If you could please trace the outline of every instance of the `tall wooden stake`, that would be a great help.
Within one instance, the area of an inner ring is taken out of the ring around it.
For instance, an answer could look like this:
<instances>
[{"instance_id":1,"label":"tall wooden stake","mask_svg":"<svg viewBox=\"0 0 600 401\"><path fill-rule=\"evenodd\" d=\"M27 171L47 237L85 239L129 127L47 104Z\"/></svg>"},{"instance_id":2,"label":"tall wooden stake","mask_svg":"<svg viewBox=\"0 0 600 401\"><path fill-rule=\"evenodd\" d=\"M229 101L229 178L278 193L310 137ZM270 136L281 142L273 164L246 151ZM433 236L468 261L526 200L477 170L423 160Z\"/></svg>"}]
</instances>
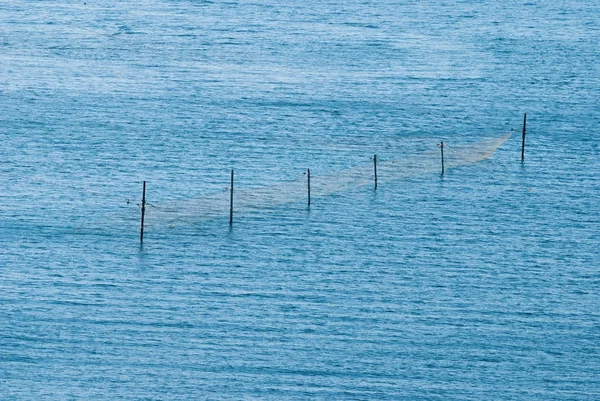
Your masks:
<instances>
[{"instance_id":1,"label":"tall wooden stake","mask_svg":"<svg viewBox=\"0 0 600 401\"><path fill-rule=\"evenodd\" d=\"M234 182L234 171L232 168L231 173L230 192L230 207L229 224L232 225L233 221L233 202Z\"/></svg>"},{"instance_id":2,"label":"tall wooden stake","mask_svg":"<svg viewBox=\"0 0 600 401\"><path fill-rule=\"evenodd\" d=\"M522 147L521 158L523 162L524 160L525 140L526 134L526 119L527 115L528 114L524 113L523 127L522 134Z\"/></svg>"},{"instance_id":3,"label":"tall wooden stake","mask_svg":"<svg viewBox=\"0 0 600 401\"><path fill-rule=\"evenodd\" d=\"M141 218L140 239L140 243L143 243L144 225L145 212L146 196L146 181L143 181L143 193L141 207Z\"/></svg>"},{"instance_id":4,"label":"tall wooden stake","mask_svg":"<svg viewBox=\"0 0 600 401\"><path fill-rule=\"evenodd\" d=\"M441 170L442 176L444 173L444 146L443 142L440 143L441 152L441 156L442 172Z\"/></svg>"},{"instance_id":5,"label":"tall wooden stake","mask_svg":"<svg viewBox=\"0 0 600 401\"><path fill-rule=\"evenodd\" d=\"M234 182L234 171L232 168L231 172L230 185L230 205L229 224L232 225L233 221L233 202Z\"/></svg>"},{"instance_id":6,"label":"tall wooden stake","mask_svg":"<svg viewBox=\"0 0 600 401\"><path fill-rule=\"evenodd\" d=\"M373 156L374 168L374 179L375 189L377 189L377 156L375 155Z\"/></svg>"},{"instance_id":7,"label":"tall wooden stake","mask_svg":"<svg viewBox=\"0 0 600 401\"><path fill-rule=\"evenodd\" d=\"M307 175L308 181L307 185L308 195L308 205L310 208L311 200L311 182L310 169L307 169Z\"/></svg>"}]
</instances>

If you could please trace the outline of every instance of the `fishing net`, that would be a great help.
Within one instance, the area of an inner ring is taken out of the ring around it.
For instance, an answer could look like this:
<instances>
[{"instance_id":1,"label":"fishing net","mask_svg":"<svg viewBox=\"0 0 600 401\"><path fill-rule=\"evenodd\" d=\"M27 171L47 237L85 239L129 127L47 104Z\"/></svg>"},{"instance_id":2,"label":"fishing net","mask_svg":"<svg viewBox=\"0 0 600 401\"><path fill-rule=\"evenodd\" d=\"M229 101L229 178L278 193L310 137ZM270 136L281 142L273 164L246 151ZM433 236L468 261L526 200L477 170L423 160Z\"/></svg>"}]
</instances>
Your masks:
<instances>
[{"instance_id":1,"label":"fishing net","mask_svg":"<svg viewBox=\"0 0 600 401\"><path fill-rule=\"evenodd\" d=\"M228 187L221 192L206 195L170 204L157 205L147 208L146 221L149 227L156 225L175 225L182 222L190 223L204 221L228 216L230 205L230 191ZM283 205L296 203L306 205L308 201L308 174L304 173L296 179L269 186L248 188L239 188L234 185L234 214L243 214L265 210ZM416 175L440 172L442 165L440 144L434 144L422 150L413 151L393 160L382 160L378 158L376 164L378 185L411 177ZM325 175L310 173L310 195L311 199L342 193L373 185L375 180L375 164L372 158L370 162ZM510 133L500 137L490 138L476 143L464 145L452 145L444 142L444 168L448 170L460 166L479 162L489 158L511 135Z\"/></svg>"}]
</instances>

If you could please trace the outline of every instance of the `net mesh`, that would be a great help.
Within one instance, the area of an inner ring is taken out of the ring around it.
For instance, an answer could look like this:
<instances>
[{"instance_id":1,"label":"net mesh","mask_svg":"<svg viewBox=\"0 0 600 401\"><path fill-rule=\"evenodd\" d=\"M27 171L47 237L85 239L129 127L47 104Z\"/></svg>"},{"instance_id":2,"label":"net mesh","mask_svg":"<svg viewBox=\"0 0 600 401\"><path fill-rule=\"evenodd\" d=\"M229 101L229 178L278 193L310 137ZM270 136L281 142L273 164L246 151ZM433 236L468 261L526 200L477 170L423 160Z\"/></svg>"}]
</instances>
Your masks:
<instances>
[{"instance_id":1,"label":"net mesh","mask_svg":"<svg viewBox=\"0 0 600 401\"><path fill-rule=\"evenodd\" d=\"M148 226L163 225L175 225L182 222L191 223L220 218L229 214L230 193L229 188L224 191L177 202L172 204L156 205L147 209L146 220ZM302 202L306 204L308 196L308 178L306 172L296 179L269 186L249 188L239 188L234 185L234 213L242 214L265 210L283 205ZM377 180L379 185L423 174L441 172L441 150L439 144L424 150L412 152L394 160L377 160ZM311 172L310 181L311 199L358 189L362 187L374 185L374 162L366 163L326 175L319 175ZM444 142L444 165L446 170L482 161L491 157L498 148L511 137L510 133L500 137L490 138L476 143L464 145L450 145Z\"/></svg>"}]
</instances>

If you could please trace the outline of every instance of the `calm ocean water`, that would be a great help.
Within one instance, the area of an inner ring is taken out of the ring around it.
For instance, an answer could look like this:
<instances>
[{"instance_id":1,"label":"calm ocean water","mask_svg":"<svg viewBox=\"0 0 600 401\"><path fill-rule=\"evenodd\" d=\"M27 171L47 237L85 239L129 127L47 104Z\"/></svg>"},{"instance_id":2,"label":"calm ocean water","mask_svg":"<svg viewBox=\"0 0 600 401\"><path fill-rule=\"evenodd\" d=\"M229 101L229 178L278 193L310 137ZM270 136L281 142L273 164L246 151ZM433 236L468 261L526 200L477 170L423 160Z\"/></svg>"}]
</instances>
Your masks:
<instances>
[{"instance_id":1,"label":"calm ocean water","mask_svg":"<svg viewBox=\"0 0 600 401\"><path fill-rule=\"evenodd\" d=\"M254 1L146 0L138 2L7 0L0 5L0 400L390 399L433 400L595 400L600 399L600 160L600 3L584 0L567 2L385 1ZM376 191L369 185L346 186L314 199L310 209L290 189L308 167L335 187L353 166L368 165L375 152L380 160L405 160L402 178L383 180ZM444 177L414 162L425 155L436 165L439 141L453 147L503 135L515 132L489 159L446 170ZM236 189L267 199L261 187L282 188L280 202L238 212L230 229L226 207L217 217L202 216L206 206L220 207L209 195L226 193L231 168L236 170ZM142 249L138 242L142 180L148 180L148 225ZM526 161L520 161L520 131L524 112L528 115Z\"/></svg>"}]
</instances>

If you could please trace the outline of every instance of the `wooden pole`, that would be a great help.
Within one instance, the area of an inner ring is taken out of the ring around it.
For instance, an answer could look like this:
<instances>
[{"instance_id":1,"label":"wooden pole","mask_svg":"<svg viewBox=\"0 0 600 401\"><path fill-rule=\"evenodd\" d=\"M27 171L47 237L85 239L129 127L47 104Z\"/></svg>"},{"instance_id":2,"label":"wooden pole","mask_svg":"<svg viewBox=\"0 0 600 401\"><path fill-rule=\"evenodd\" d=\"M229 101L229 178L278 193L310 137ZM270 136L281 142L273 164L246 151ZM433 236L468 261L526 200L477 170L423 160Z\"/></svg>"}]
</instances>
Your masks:
<instances>
[{"instance_id":1,"label":"wooden pole","mask_svg":"<svg viewBox=\"0 0 600 401\"><path fill-rule=\"evenodd\" d=\"M141 218L140 239L140 243L143 243L144 225L145 212L146 196L146 181L143 181L143 193L141 207Z\"/></svg>"},{"instance_id":2,"label":"wooden pole","mask_svg":"<svg viewBox=\"0 0 600 401\"><path fill-rule=\"evenodd\" d=\"M442 168L441 172L443 176L444 173L444 146L443 142L440 143L441 153L441 160Z\"/></svg>"},{"instance_id":3,"label":"wooden pole","mask_svg":"<svg viewBox=\"0 0 600 401\"><path fill-rule=\"evenodd\" d=\"M374 179L375 189L377 189L377 156L375 155L373 156L374 168Z\"/></svg>"},{"instance_id":4,"label":"wooden pole","mask_svg":"<svg viewBox=\"0 0 600 401\"><path fill-rule=\"evenodd\" d=\"M307 175L308 181L307 185L308 195L308 205L310 208L311 202L311 181L310 169L307 169Z\"/></svg>"},{"instance_id":5,"label":"wooden pole","mask_svg":"<svg viewBox=\"0 0 600 401\"><path fill-rule=\"evenodd\" d=\"M526 119L527 115L528 114L524 113L523 127L522 132L522 147L521 158L523 162L524 160L525 140L526 134Z\"/></svg>"},{"instance_id":6,"label":"wooden pole","mask_svg":"<svg viewBox=\"0 0 600 401\"><path fill-rule=\"evenodd\" d=\"M231 172L230 189L230 207L229 224L232 225L233 221L233 202L234 182L234 171L232 168Z\"/></svg>"}]
</instances>

